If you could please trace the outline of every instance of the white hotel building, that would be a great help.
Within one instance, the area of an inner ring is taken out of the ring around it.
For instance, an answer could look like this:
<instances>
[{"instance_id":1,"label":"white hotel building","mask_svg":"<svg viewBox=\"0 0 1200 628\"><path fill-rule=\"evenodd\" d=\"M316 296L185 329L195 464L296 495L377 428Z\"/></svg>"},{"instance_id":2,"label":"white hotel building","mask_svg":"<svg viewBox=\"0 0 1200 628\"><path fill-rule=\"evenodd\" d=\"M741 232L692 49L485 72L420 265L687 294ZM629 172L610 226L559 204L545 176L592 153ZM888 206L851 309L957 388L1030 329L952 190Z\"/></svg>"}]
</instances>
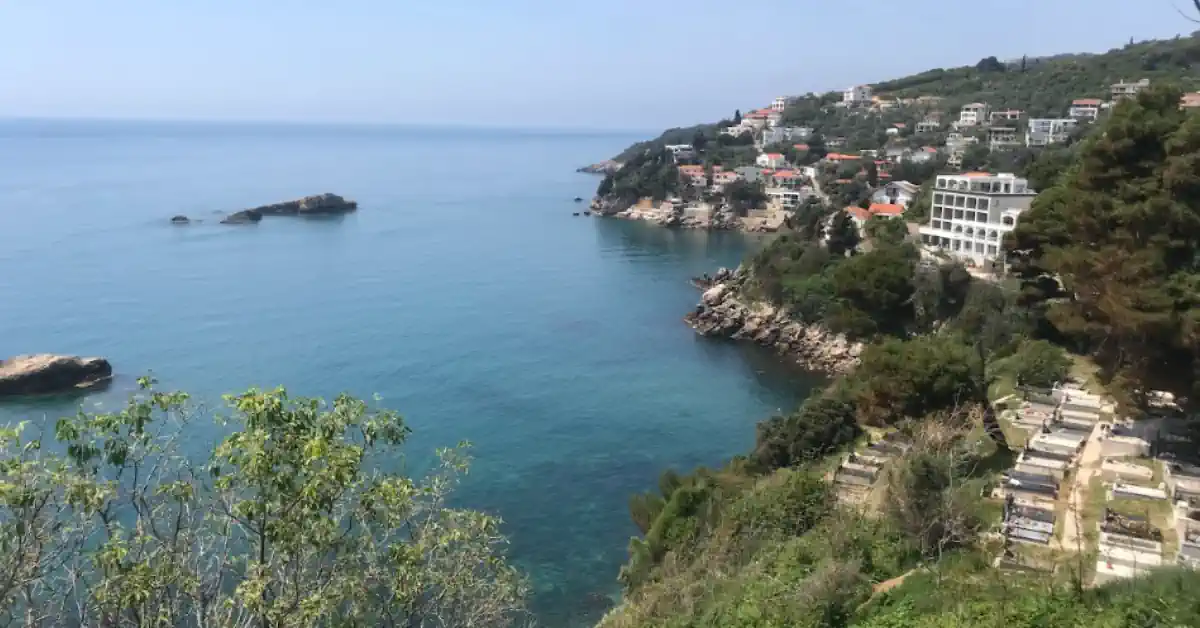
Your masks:
<instances>
[{"instance_id":1,"label":"white hotel building","mask_svg":"<svg viewBox=\"0 0 1200 628\"><path fill-rule=\"evenodd\" d=\"M919 229L923 245L941 250L962 261L980 266L999 258L1004 235L1013 229L1020 214L1029 208L1036 193L1028 187L1028 181L1012 174L966 173L959 175L941 175L937 177L933 191L930 222Z\"/></svg>"}]
</instances>

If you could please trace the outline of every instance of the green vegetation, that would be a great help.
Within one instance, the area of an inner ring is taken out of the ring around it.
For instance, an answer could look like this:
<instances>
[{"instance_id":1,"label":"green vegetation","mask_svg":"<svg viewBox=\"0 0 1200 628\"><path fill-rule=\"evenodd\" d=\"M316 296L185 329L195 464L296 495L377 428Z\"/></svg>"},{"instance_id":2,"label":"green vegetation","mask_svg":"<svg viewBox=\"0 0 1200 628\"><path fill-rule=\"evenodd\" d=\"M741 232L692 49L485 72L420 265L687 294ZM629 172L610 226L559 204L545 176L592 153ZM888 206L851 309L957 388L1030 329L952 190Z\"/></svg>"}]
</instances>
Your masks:
<instances>
[{"instance_id":1,"label":"green vegetation","mask_svg":"<svg viewBox=\"0 0 1200 628\"><path fill-rule=\"evenodd\" d=\"M1040 59L1027 59L1006 65L984 64L948 69L937 69L874 85L876 93L901 98L924 96L944 97L943 110L952 111L968 102L986 102L994 109L1020 109L1032 117L1060 117L1065 115L1071 101L1080 98L1109 98L1109 85L1122 80L1150 79L1154 83L1172 83L1187 89L1196 89L1200 84L1195 68L1200 61L1200 32L1184 37L1135 43L1100 54L1072 54Z\"/></svg>"},{"instance_id":2,"label":"green vegetation","mask_svg":"<svg viewBox=\"0 0 1200 628\"><path fill-rule=\"evenodd\" d=\"M316 399L291 398L283 391L251 391L227 398L231 415L222 421L230 428L208 460L192 463L179 451L180 427L195 417L185 394L154 392L143 379L144 392L115 414L83 414L58 421L53 444L25 438L24 425L0 430L0 618L8 625L183 626L509 626L522 620L527 585L498 553L504 542L497 518L445 505L450 490L467 467L463 449L440 451L442 464L424 481L378 470L406 439L408 430L395 412L370 410L364 402L344 396L327 405Z\"/></svg>"},{"instance_id":3,"label":"green vegetation","mask_svg":"<svg viewBox=\"0 0 1200 628\"><path fill-rule=\"evenodd\" d=\"M657 149L636 154L623 163L622 167L604 177L596 191L599 196L612 196L630 205L642 197L649 197L659 202L680 190L679 171L670 152L664 149Z\"/></svg>"},{"instance_id":4,"label":"green vegetation","mask_svg":"<svg viewBox=\"0 0 1200 628\"><path fill-rule=\"evenodd\" d=\"M661 496L638 498L654 506L632 510L647 538L632 542L625 603L602 626L861 626L867 628L979 626L1176 626L1200 622L1190 591L1200 580L1193 572L1163 571L1146 578L1089 590L1082 587L1088 566L1071 562L1069 575L1001 574L989 565L997 550L983 533L995 522L997 505L982 497L990 478L1013 459L988 395L1022 385L1048 387L1093 362L1097 379L1129 404L1150 387L1196 400L1200 355L1200 115L1179 108L1179 90L1158 86L1116 107L1110 116L1068 145L1039 151L980 152L981 166L1023 171L1045 189L1005 244L1019 281L998 285L975 281L960 266L922 264L900 230L874 219L865 227L873 249L865 253L846 222L815 202L798 208L793 233L781 236L747 261L746 292L781 307L795 318L866 341L858 368L815 393L797 410L759 423L754 450L718 471L666 483ZM846 507L831 492L828 477L839 455L879 429L901 434L914 448L887 468L864 506ZM994 84L1017 72L991 59L963 72ZM1026 62L1026 73L1049 72L1059 60ZM822 108L803 102L792 105L807 115L819 116ZM704 492L679 492L690 486L706 486ZM1172 45L1193 46L1195 38Z\"/></svg>"},{"instance_id":5,"label":"green vegetation","mask_svg":"<svg viewBox=\"0 0 1200 628\"><path fill-rule=\"evenodd\" d=\"M1077 160L1034 203L1004 244L1013 259L1013 271L1022 279L1023 302L1041 314L1047 335L1091 356L1100 367L1100 377L1122 401L1133 403L1148 389L1161 389L1198 400L1197 375L1200 371L1200 283L1200 116L1179 108L1179 91L1157 87L1117 106L1099 132L1082 143Z\"/></svg>"}]
</instances>

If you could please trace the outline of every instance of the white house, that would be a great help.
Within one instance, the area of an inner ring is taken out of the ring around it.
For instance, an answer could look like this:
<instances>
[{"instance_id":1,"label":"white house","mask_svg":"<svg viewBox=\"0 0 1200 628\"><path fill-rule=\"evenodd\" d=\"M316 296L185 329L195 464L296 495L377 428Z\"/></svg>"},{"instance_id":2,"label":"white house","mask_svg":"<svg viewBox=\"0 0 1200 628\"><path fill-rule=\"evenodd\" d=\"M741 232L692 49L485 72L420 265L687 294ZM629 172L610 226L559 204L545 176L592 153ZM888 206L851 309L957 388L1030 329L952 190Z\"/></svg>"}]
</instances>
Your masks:
<instances>
[{"instance_id":1,"label":"white house","mask_svg":"<svg viewBox=\"0 0 1200 628\"><path fill-rule=\"evenodd\" d=\"M926 133L933 133L938 131L941 127L940 121L927 119L916 123L915 132L919 134Z\"/></svg>"},{"instance_id":2,"label":"white house","mask_svg":"<svg viewBox=\"0 0 1200 628\"><path fill-rule=\"evenodd\" d=\"M858 85L848 88L843 91L842 103L847 106L853 106L866 105L872 103L872 88L868 85Z\"/></svg>"},{"instance_id":3,"label":"white house","mask_svg":"<svg viewBox=\"0 0 1200 628\"><path fill-rule=\"evenodd\" d=\"M938 154L938 149L931 147L923 147L907 155L906 159L914 163L926 163L935 159Z\"/></svg>"},{"instance_id":4,"label":"white house","mask_svg":"<svg viewBox=\"0 0 1200 628\"><path fill-rule=\"evenodd\" d=\"M783 154L777 153L761 153L756 159L756 164L761 167L766 168L780 168L786 165L786 161Z\"/></svg>"},{"instance_id":5,"label":"white house","mask_svg":"<svg viewBox=\"0 0 1200 628\"><path fill-rule=\"evenodd\" d=\"M972 103L963 106L960 112L960 116L958 122L960 126L975 126L983 123L987 120L988 105L983 103Z\"/></svg>"},{"instance_id":6,"label":"white house","mask_svg":"<svg viewBox=\"0 0 1200 628\"><path fill-rule=\"evenodd\" d=\"M1023 111L1010 109L1008 110L999 110L990 112L988 118L990 123L996 124L997 123L1002 124L1008 122L1018 121L1023 116Z\"/></svg>"},{"instance_id":7,"label":"white house","mask_svg":"<svg viewBox=\"0 0 1200 628\"><path fill-rule=\"evenodd\" d=\"M1144 78L1134 82L1130 82L1120 81L1111 85L1110 89L1112 100L1116 101L1125 98L1131 98L1136 96L1137 94L1150 86L1150 80Z\"/></svg>"},{"instance_id":8,"label":"white house","mask_svg":"<svg viewBox=\"0 0 1200 628\"><path fill-rule=\"evenodd\" d=\"M1018 133L1016 127L1008 127L995 126L988 128L987 137L989 150L996 150L1019 146L1021 142L1018 138Z\"/></svg>"},{"instance_id":9,"label":"white house","mask_svg":"<svg viewBox=\"0 0 1200 628\"><path fill-rule=\"evenodd\" d=\"M897 205L906 208L911 202L920 192L920 186L907 181L895 181L887 184L876 191L872 198L872 202L882 204Z\"/></svg>"},{"instance_id":10,"label":"white house","mask_svg":"<svg viewBox=\"0 0 1200 628\"><path fill-rule=\"evenodd\" d=\"M1002 237L1014 228L1021 213L1028 209L1036 193L1029 186L1027 180L1011 174L966 173L961 175L939 175L934 184L930 222L920 227L921 241L927 246L939 249L958 259L980 266L999 257Z\"/></svg>"},{"instance_id":11,"label":"white house","mask_svg":"<svg viewBox=\"0 0 1200 628\"><path fill-rule=\"evenodd\" d=\"M781 96L775 98L770 107L773 111L783 112L786 107L788 103L791 99L788 97Z\"/></svg>"},{"instance_id":12,"label":"white house","mask_svg":"<svg viewBox=\"0 0 1200 628\"><path fill-rule=\"evenodd\" d=\"M1055 143L1060 143L1066 141L1070 132L1077 126L1077 120L1070 118L1051 119L1047 118L1031 118L1028 123L1025 139L1026 145L1032 147L1043 147Z\"/></svg>"},{"instance_id":13,"label":"white house","mask_svg":"<svg viewBox=\"0 0 1200 628\"><path fill-rule=\"evenodd\" d=\"M695 156L695 152L693 146L690 144L679 144L675 145L666 145L665 149L671 153L674 159L687 159Z\"/></svg>"},{"instance_id":14,"label":"white house","mask_svg":"<svg viewBox=\"0 0 1200 628\"><path fill-rule=\"evenodd\" d=\"M1094 121L1098 118L1103 105L1103 101L1096 99L1077 99L1072 101L1068 116L1078 120L1090 120Z\"/></svg>"}]
</instances>

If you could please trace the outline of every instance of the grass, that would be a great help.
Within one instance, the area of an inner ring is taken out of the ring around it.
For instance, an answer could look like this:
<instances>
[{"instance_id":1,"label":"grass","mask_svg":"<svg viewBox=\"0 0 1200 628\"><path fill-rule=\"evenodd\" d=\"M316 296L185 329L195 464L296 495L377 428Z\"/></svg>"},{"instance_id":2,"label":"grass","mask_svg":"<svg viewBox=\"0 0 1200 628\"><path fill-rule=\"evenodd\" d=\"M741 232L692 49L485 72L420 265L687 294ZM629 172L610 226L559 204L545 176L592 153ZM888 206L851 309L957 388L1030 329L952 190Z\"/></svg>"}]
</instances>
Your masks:
<instances>
[{"instance_id":1,"label":"grass","mask_svg":"<svg viewBox=\"0 0 1200 628\"><path fill-rule=\"evenodd\" d=\"M1099 379L1099 368L1090 357L1082 355L1067 353L1072 363L1069 373L1070 377L1077 379L1083 382L1083 388L1087 391L1092 393L1104 395L1106 391Z\"/></svg>"}]
</instances>

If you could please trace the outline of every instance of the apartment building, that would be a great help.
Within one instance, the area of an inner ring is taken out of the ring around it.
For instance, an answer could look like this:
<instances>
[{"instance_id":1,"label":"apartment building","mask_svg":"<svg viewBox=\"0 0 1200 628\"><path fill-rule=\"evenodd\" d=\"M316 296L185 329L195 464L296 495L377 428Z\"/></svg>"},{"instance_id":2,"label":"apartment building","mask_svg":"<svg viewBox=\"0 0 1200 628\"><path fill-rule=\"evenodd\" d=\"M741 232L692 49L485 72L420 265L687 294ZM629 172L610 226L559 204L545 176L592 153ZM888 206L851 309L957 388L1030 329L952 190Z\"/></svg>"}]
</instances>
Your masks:
<instances>
[{"instance_id":1,"label":"apartment building","mask_svg":"<svg viewBox=\"0 0 1200 628\"><path fill-rule=\"evenodd\" d=\"M975 126L984 123L987 119L988 105L983 103L972 103L963 106L960 111L959 126Z\"/></svg>"},{"instance_id":2,"label":"apartment building","mask_svg":"<svg viewBox=\"0 0 1200 628\"><path fill-rule=\"evenodd\" d=\"M1073 118L1050 119L1044 118L1033 118L1028 121L1027 130L1025 136L1025 145L1032 147L1043 147L1051 144L1065 142L1071 132L1079 122Z\"/></svg>"},{"instance_id":3,"label":"apartment building","mask_svg":"<svg viewBox=\"0 0 1200 628\"><path fill-rule=\"evenodd\" d=\"M967 263L982 266L1000 257L1001 242L1005 234L1013 229L1021 213L1028 209L1036 193L1029 186L1027 180L1008 173L996 174L972 172L959 175L938 175L933 190L931 217L928 224L919 228L923 245L940 250Z\"/></svg>"},{"instance_id":4,"label":"apartment building","mask_svg":"<svg viewBox=\"0 0 1200 628\"><path fill-rule=\"evenodd\" d=\"M843 91L842 103L846 106L851 106L868 105L872 103L872 88L868 85L859 85L850 87Z\"/></svg>"},{"instance_id":5,"label":"apartment building","mask_svg":"<svg viewBox=\"0 0 1200 628\"><path fill-rule=\"evenodd\" d=\"M791 98L783 96L775 98L772 103L770 107L771 110L780 112L784 111Z\"/></svg>"},{"instance_id":6,"label":"apartment building","mask_svg":"<svg viewBox=\"0 0 1200 628\"><path fill-rule=\"evenodd\" d=\"M1016 127L1000 126L993 126L987 129L987 136L988 146L990 150L1000 150L1018 146L1022 143L1018 138L1018 132Z\"/></svg>"},{"instance_id":7,"label":"apartment building","mask_svg":"<svg viewBox=\"0 0 1200 628\"><path fill-rule=\"evenodd\" d=\"M1097 119L1104 104L1100 99L1077 99L1072 101L1069 113L1069 117L1079 120L1088 120L1093 121Z\"/></svg>"},{"instance_id":8,"label":"apartment building","mask_svg":"<svg viewBox=\"0 0 1200 628\"><path fill-rule=\"evenodd\" d=\"M1023 116L1023 111L1010 109L1009 110L990 111L988 118L990 123L995 124L1001 124L1018 121Z\"/></svg>"},{"instance_id":9,"label":"apartment building","mask_svg":"<svg viewBox=\"0 0 1200 628\"><path fill-rule=\"evenodd\" d=\"M1137 94L1150 86L1150 80L1144 78L1134 82L1130 82L1122 81L1115 83L1110 86L1112 100L1116 101L1125 98L1131 98L1136 96Z\"/></svg>"}]
</instances>

